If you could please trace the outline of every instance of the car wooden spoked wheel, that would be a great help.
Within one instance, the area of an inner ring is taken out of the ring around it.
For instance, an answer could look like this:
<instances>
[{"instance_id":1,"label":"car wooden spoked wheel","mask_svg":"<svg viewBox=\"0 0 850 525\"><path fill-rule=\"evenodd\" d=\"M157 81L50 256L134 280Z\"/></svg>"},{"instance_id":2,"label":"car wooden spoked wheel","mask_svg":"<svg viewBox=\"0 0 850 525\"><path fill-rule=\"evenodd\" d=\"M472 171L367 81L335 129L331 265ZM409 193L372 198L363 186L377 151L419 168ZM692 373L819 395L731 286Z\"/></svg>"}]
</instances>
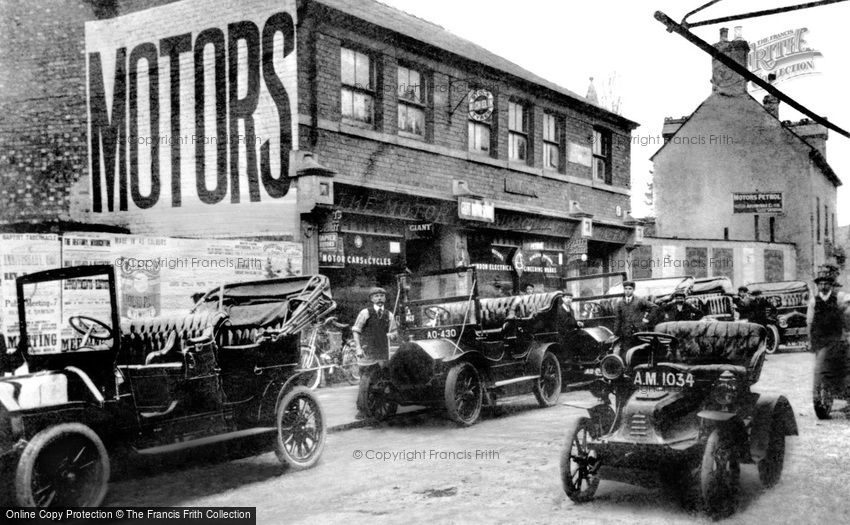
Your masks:
<instances>
[{"instance_id":1,"label":"car wooden spoked wheel","mask_svg":"<svg viewBox=\"0 0 850 525\"><path fill-rule=\"evenodd\" d=\"M765 325L766 331L765 345L765 349L766 353L771 354L775 353L779 347L779 333L777 327L773 325Z\"/></svg>"},{"instance_id":2,"label":"car wooden spoked wheel","mask_svg":"<svg viewBox=\"0 0 850 525\"><path fill-rule=\"evenodd\" d=\"M780 480L784 466L785 444L785 432L781 420L774 419L771 426L768 446L765 457L758 464L758 470L761 483L766 487L772 487Z\"/></svg>"},{"instance_id":3,"label":"car wooden spoked wheel","mask_svg":"<svg viewBox=\"0 0 850 525\"><path fill-rule=\"evenodd\" d=\"M556 356L551 352L547 351L544 355L541 364L541 375L533 387L534 394L538 402L541 407L548 407L554 405L560 397L562 380L560 365Z\"/></svg>"},{"instance_id":4,"label":"car wooden spoked wheel","mask_svg":"<svg viewBox=\"0 0 850 525\"><path fill-rule=\"evenodd\" d=\"M347 341L343 347L341 358L341 368L344 376L348 383L352 385L358 384L360 379L360 374L357 356L356 353L356 349L352 341Z\"/></svg>"},{"instance_id":5,"label":"car wooden spoked wheel","mask_svg":"<svg viewBox=\"0 0 850 525\"><path fill-rule=\"evenodd\" d=\"M385 369L380 368L378 369L373 369L361 376L360 388L365 390L366 415L370 418L376 420L381 421L393 416L397 412L398 405L392 398L391 384Z\"/></svg>"},{"instance_id":6,"label":"car wooden spoked wheel","mask_svg":"<svg viewBox=\"0 0 850 525\"><path fill-rule=\"evenodd\" d=\"M704 510L711 516L717 518L729 516L734 510L736 496L740 474L740 467L736 451L731 440L725 436L718 430L714 430L709 437L704 450L700 472L700 493Z\"/></svg>"},{"instance_id":7,"label":"car wooden spoked wheel","mask_svg":"<svg viewBox=\"0 0 850 525\"><path fill-rule=\"evenodd\" d=\"M475 423L480 416L483 400L483 388L480 375L475 366L467 362L462 362L450 369L447 378L445 388L445 400L449 418L462 425L469 426Z\"/></svg>"},{"instance_id":8,"label":"car wooden spoked wheel","mask_svg":"<svg viewBox=\"0 0 850 525\"><path fill-rule=\"evenodd\" d=\"M820 381L815 389L813 402L816 415L820 420L830 419L834 398L832 392L825 382Z\"/></svg>"},{"instance_id":9,"label":"car wooden spoked wheel","mask_svg":"<svg viewBox=\"0 0 850 525\"><path fill-rule=\"evenodd\" d=\"M588 418L582 417L573 420L568 428L565 443L561 453L560 462L560 469L563 488L568 497L574 502L579 503L590 501L594 496L600 481L596 473L598 466L598 461L594 452L590 450L589 445L591 438L590 423Z\"/></svg>"},{"instance_id":10,"label":"car wooden spoked wheel","mask_svg":"<svg viewBox=\"0 0 850 525\"><path fill-rule=\"evenodd\" d=\"M275 443L275 453L285 468L304 469L311 467L317 462L323 450L326 436L326 429L321 407L315 395L307 388L303 386L296 386L287 392L279 402L276 411L277 437Z\"/></svg>"},{"instance_id":11,"label":"car wooden spoked wheel","mask_svg":"<svg viewBox=\"0 0 850 525\"><path fill-rule=\"evenodd\" d=\"M46 428L37 434L27 445L18 462L15 481L15 494L17 504L22 507L98 507L105 497L110 471L108 454L100 438L87 426L77 423L67 423Z\"/></svg>"},{"instance_id":12,"label":"car wooden spoked wheel","mask_svg":"<svg viewBox=\"0 0 850 525\"><path fill-rule=\"evenodd\" d=\"M312 352L309 346L302 346L300 354L300 368L307 371L303 372L302 379L303 377L302 384L313 390L318 387L322 379L322 370L320 367L319 359L316 353Z\"/></svg>"}]
</instances>

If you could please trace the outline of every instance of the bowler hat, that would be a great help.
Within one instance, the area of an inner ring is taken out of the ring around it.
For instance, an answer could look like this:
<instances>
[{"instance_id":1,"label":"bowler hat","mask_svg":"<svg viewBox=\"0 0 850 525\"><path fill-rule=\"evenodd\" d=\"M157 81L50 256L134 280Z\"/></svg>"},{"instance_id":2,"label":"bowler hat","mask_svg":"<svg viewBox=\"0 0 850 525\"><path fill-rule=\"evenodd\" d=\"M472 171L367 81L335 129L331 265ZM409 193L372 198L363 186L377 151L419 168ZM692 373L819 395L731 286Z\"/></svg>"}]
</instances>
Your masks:
<instances>
[{"instance_id":1,"label":"bowler hat","mask_svg":"<svg viewBox=\"0 0 850 525\"><path fill-rule=\"evenodd\" d=\"M631 280L627 280L622 283L624 288L627 287L635 288L635 282Z\"/></svg>"},{"instance_id":2,"label":"bowler hat","mask_svg":"<svg viewBox=\"0 0 850 525\"><path fill-rule=\"evenodd\" d=\"M739 292L749 292L749 290L747 286L739 286L738 289Z\"/></svg>"},{"instance_id":3,"label":"bowler hat","mask_svg":"<svg viewBox=\"0 0 850 525\"><path fill-rule=\"evenodd\" d=\"M681 297L685 298L686 297L686 293L682 290L680 289L676 289L678 290L673 291L671 295L671 298Z\"/></svg>"},{"instance_id":4,"label":"bowler hat","mask_svg":"<svg viewBox=\"0 0 850 525\"><path fill-rule=\"evenodd\" d=\"M370 289L369 295L370 297L376 294L382 294L386 295L387 293L385 289L380 287L374 287Z\"/></svg>"}]
</instances>

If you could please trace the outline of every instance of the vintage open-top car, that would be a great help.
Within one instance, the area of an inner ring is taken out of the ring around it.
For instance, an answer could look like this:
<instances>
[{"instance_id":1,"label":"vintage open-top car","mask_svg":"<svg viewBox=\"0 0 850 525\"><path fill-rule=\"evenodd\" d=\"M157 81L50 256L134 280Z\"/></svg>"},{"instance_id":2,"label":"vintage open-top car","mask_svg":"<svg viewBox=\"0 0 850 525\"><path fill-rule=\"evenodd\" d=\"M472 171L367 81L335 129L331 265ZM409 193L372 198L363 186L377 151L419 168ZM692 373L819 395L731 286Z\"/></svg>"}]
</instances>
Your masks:
<instances>
[{"instance_id":1,"label":"vintage open-top car","mask_svg":"<svg viewBox=\"0 0 850 525\"><path fill-rule=\"evenodd\" d=\"M493 405L499 397L533 392L541 406L550 406L557 401L561 393L564 373L595 364L600 356L606 353L612 333L605 326L572 330L566 338L561 338L556 329L562 295L560 291L513 296L479 298L475 268L456 268L416 276L404 275L398 279L402 297L397 316L400 322L402 343L390 359L377 361L361 383L370 417L383 418L393 414L398 405L421 405L445 408L450 418L463 426L477 422L484 403Z\"/></svg>"},{"instance_id":2,"label":"vintage open-top car","mask_svg":"<svg viewBox=\"0 0 850 525\"><path fill-rule=\"evenodd\" d=\"M16 282L20 329L19 350L27 363L29 374L0 378L0 455L4 475L14 479L14 500L19 506L97 506L104 500L110 473L110 460L120 460L125 453L154 454L228 439L263 434L274 435L274 450L284 466L299 469L315 465L323 449L326 431L321 406L310 390L299 384L299 332L306 323L335 306L328 294L328 281L322 276L290 278L220 286L188 315L119 320L114 268L105 264L44 271L20 277ZM61 305L61 323L57 332L55 309L57 302Z\"/></svg>"},{"instance_id":3,"label":"vintage open-top car","mask_svg":"<svg viewBox=\"0 0 850 525\"><path fill-rule=\"evenodd\" d=\"M600 365L601 378L591 390L600 401L588 408L588 416L575 417L569 424L561 457L561 473L564 491L574 502L585 502L593 497L601 479L650 484L659 480L672 487L678 487L689 502L698 503L712 515L721 516L733 512L741 463L756 463L762 484L770 487L779 481L784 463L785 436L797 434L796 420L785 396L760 394L750 389L758 381L765 356L765 329L757 324L695 321L660 323L654 331L635 334L639 344L604 357Z\"/></svg>"},{"instance_id":4,"label":"vintage open-top car","mask_svg":"<svg viewBox=\"0 0 850 525\"><path fill-rule=\"evenodd\" d=\"M766 327L774 333L777 341L773 352L777 349L779 345L794 346L808 346L808 332L806 320L806 312L810 295L809 285L803 281L781 281L777 282L764 282L747 284L750 293L756 292L761 294L761 297L770 302L776 311L771 315Z\"/></svg>"}]
</instances>

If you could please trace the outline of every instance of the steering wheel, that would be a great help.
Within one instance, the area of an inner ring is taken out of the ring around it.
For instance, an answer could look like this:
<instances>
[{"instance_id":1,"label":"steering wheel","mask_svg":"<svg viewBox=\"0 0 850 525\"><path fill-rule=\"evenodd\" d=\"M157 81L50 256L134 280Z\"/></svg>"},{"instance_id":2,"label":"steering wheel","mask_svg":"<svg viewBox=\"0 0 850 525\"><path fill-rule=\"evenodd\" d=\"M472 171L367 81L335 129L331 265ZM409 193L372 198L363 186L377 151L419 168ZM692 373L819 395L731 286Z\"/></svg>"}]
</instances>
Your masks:
<instances>
[{"instance_id":1,"label":"steering wheel","mask_svg":"<svg viewBox=\"0 0 850 525\"><path fill-rule=\"evenodd\" d=\"M600 304L592 302L583 302L581 305L581 314L582 318L587 319L591 319L595 318L602 313L602 307Z\"/></svg>"},{"instance_id":2,"label":"steering wheel","mask_svg":"<svg viewBox=\"0 0 850 525\"><path fill-rule=\"evenodd\" d=\"M73 316L68 319L70 326L83 335L83 339L79 346L86 346L90 338L91 339L99 342L108 340L113 338L113 331L111 327L98 319L86 316Z\"/></svg>"},{"instance_id":3,"label":"steering wheel","mask_svg":"<svg viewBox=\"0 0 850 525\"><path fill-rule=\"evenodd\" d=\"M451 315L449 311L444 308L440 306L431 306L424 308L423 312L433 323L434 321L434 326L438 326L440 323L445 321L449 319Z\"/></svg>"}]
</instances>

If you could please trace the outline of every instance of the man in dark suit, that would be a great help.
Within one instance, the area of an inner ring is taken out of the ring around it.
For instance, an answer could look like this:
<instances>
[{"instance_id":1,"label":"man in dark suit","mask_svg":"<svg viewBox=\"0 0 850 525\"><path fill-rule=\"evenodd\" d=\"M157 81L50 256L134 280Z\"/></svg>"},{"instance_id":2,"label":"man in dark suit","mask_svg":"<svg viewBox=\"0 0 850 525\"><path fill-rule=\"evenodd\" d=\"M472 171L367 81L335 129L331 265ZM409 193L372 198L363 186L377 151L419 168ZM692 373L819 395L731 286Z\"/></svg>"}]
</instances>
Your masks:
<instances>
[{"instance_id":1,"label":"man in dark suit","mask_svg":"<svg viewBox=\"0 0 850 525\"><path fill-rule=\"evenodd\" d=\"M672 302L668 303L662 310L659 322L672 321L690 321L702 319L704 314L697 308L685 302L686 296L684 290L675 290L672 295Z\"/></svg>"},{"instance_id":2,"label":"man in dark suit","mask_svg":"<svg viewBox=\"0 0 850 525\"><path fill-rule=\"evenodd\" d=\"M566 336L573 331L584 326L581 321L577 321L571 308L572 294L567 292L562 296L561 305L557 308L556 321L556 328L560 340L563 341Z\"/></svg>"},{"instance_id":3,"label":"man in dark suit","mask_svg":"<svg viewBox=\"0 0 850 525\"><path fill-rule=\"evenodd\" d=\"M624 293L624 297L617 305L615 309L615 319L614 334L626 341L628 347L631 343L631 337L634 333L651 329L650 320L654 317L657 306L645 299L634 296L635 286L634 281L626 281L623 283Z\"/></svg>"}]
</instances>

